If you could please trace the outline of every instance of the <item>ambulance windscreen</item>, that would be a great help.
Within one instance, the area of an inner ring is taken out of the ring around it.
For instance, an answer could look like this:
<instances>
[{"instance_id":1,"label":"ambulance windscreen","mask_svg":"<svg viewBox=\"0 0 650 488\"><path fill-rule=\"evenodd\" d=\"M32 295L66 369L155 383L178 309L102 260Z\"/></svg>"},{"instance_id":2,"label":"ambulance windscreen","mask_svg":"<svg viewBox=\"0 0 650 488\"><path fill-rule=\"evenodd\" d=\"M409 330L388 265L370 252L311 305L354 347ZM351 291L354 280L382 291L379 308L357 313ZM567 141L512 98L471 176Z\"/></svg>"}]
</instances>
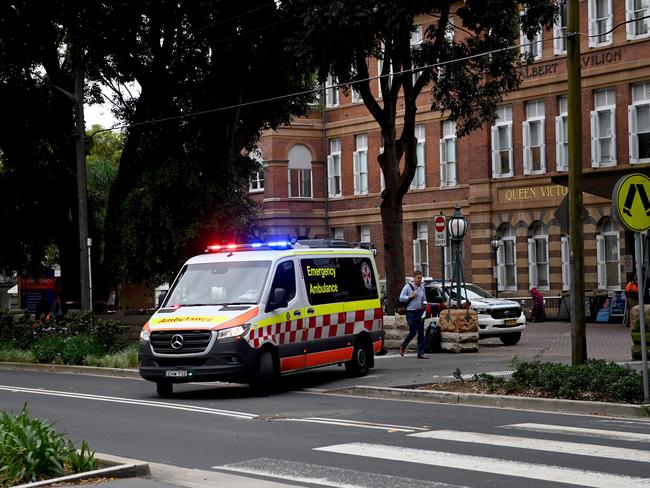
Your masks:
<instances>
[{"instance_id":1,"label":"ambulance windscreen","mask_svg":"<svg viewBox=\"0 0 650 488\"><path fill-rule=\"evenodd\" d=\"M186 266L181 272L175 284L168 294L165 301L164 307L183 306L204 306L238 304L254 304L259 303L264 284L271 266L271 261L243 261L241 262L226 262L191 264Z\"/></svg>"}]
</instances>

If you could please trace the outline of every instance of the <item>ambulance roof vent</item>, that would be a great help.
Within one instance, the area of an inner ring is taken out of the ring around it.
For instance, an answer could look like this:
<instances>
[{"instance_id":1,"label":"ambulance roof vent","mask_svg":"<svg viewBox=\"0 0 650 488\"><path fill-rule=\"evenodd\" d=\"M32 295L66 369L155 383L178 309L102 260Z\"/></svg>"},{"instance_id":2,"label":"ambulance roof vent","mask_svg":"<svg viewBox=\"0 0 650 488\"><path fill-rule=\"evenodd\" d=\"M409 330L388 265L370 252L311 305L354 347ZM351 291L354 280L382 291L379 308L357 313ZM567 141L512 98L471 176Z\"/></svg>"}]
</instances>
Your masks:
<instances>
[{"instance_id":1,"label":"ambulance roof vent","mask_svg":"<svg viewBox=\"0 0 650 488\"><path fill-rule=\"evenodd\" d=\"M352 243L339 239L314 239L300 238L296 240L296 245L304 246L311 248L351 248L355 247Z\"/></svg>"}]
</instances>

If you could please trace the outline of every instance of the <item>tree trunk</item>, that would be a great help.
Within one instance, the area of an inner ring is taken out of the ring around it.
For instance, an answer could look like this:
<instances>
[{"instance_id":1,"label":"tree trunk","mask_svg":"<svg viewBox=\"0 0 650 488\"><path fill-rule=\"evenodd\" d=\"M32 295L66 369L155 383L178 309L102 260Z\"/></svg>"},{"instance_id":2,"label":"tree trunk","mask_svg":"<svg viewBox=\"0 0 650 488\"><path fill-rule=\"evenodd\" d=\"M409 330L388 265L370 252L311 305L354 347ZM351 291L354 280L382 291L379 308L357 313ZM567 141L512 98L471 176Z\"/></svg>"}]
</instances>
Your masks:
<instances>
[{"instance_id":1,"label":"tree trunk","mask_svg":"<svg viewBox=\"0 0 650 488\"><path fill-rule=\"evenodd\" d=\"M404 283L405 276L405 269L403 255L404 242L402 225L403 221L402 208L402 196L395 195L394 193L384 192L380 209L382 218L384 245L384 263L387 282L387 314L394 314L396 302Z\"/></svg>"}]
</instances>

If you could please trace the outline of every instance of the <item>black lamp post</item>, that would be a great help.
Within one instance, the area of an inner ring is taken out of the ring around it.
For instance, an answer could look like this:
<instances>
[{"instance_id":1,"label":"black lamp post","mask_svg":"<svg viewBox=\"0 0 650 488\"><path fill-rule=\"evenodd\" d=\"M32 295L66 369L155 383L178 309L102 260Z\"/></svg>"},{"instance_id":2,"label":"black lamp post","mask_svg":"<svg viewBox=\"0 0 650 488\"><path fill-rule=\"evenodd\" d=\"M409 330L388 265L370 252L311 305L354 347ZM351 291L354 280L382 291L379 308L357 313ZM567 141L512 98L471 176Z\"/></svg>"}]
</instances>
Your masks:
<instances>
[{"instance_id":1,"label":"black lamp post","mask_svg":"<svg viewBox=\"0 0 650 488\"><path fill-rule=\"evenodd\" d=\"M455 247L455 261L453 273L453 278L456 282L457 292L456 294L457 308L461 308L461 281L465 281L463 279L461 253L461 248L462 242L467 230L468 226L467 220L463 216L460 210L458 203L455 207L454 212L448 222L448 229L452 242Z\"/></svg>"},{"instance_id":2,"label":"black lamp post","mask_svg":"<svg viewBox=\"0 0 650 488\"><path fill-rule=\"evenodd\" d=\"M501 241L495 235L491 241L491 245L494 250L494 260L495 266L494 270L495 290L495 295L498 299L498 250L501 244Z\"/></svg>"}]
</instances>

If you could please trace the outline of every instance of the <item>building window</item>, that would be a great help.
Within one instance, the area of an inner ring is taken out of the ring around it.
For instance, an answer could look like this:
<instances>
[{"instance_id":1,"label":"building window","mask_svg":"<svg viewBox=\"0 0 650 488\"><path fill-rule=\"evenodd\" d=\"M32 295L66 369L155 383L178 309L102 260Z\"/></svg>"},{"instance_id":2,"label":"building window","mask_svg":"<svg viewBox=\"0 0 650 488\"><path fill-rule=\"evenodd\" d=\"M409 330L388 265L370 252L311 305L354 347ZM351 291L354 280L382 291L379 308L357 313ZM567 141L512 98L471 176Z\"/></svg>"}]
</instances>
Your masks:
<instances>
[{"instance_id":1,"label":"building window","mask_svg":"<svg viewBox=\"0 0 650 488\"><path fill-rule=\"evenodd\" d=\"M602 289L616 288L620 288L620 242L618 226L611 219L606 219L601 226L600 232L596 235L597 253L597 265L598 287Z\"/></svg>"},{"instance_id":2,"label":"building window","mask_svg":"<svg viewBox=\"0 0 650 488\"><path fill-rule=\"evenodd\" d=\"M359 226L359 242L364 243L369 243L371 242L370 231L370 226L368 225L361 225L363 226Z\"/></svg>"},{"instance_id":3,"label":"building window","mask_svg":"<svg viewBox=\"0 0 650 488\"><path fill-rule=\"evenodd\" d=\"M415 174L410 187L412 189L420 189L425 188L426 184L425 177L425 129L424 125L417 125L415 128L415 137L417 138L416 153L417 165Z\"/></svg>"},{"instance_id":4,"label":"building window","mask_svg":"<svg viewBox=\"0 0 650 488\"><path fill-rule=\"evenodd\" d=\"M289 151L288 182L290 198L312 198L312 177L311 163L312 159L311 151L305 146L301 144L295 144Z\"/></svg>"},{"instance_id":5,"label":"building window","mask_svg":"<svg viewBox=\"0 0 650 488\"><path fill-rule=\"evenodd\" d=\"M549 265L548 242L548 233L547 226L540 222L538 222L532 226L528 243L529 279L529 286L544 289L549 289Z\"/></svg>"},{"instance_id":6,"label":"building window","mask_svg":"<svg viewBox=\"0 0 650 488\"><path fill-rule=\"evenodd\" d=\"M554 42L554 54L559 55L565 55L567 50L567 43L566 39L568 19L567 2L566 0L560 0L558 3L559 9L559 13L554 24L553 32Z\"/></svg>"},{"instance_id":7,"label":"building window","mask_svg":"<svg viewBox=\"0 0 650 488\"><path fill-rule=\"evenodd\" d=\"M616 162L615 110L616 101L614 89L604 89L595 91L594 95L595 103L595 110L591 112L590 117L591 124L592 160L592 167L599 167L614 166Z\"/></svg>"},{"instance_id":8,"label":"building window","mask_svg":"<svg viewBox=\"0 0 650 488\"><path fill-rule=\"evenodd\" d=\"M555 132L556 136L556 171L568 171L568 167L569 163L568 158L568 97L565 95L558 97L559 114L556 118Z\"/></svg>"},{"instance_id":9,"label":"building window","mask_svg":"<svg viewBox=\"0 0 650 488\"><path fill-rule=\"evenodd\" d=\"M251 177L249 184L249 191L253 193L254 192L262 192L264 189L264 176L263 161L263 157L259 149L254 150L249 152L248 157L258 164L258 169L254 171Z\"/></svg>"},{"instance_id":10,"label":"building window","mask_svg":"<svg viewBox=\"0 0 650 488\"><path fill-rule=\"evenodd\" d=\"M423 42L422 27L417 25L411 33L410 46L412 51L415 50L420 50ZM413 71L412 79L414 85L421 73L421 71ZM413 67L414 69L418 67L417 63L413 62Z\"/></svg>"},{"instance_id":11,"label":"building window","mask_svg":"<svg viewBox=\"0 0 650 488\"><path fill-rule=\"evenodd\" d=\"M357 84L353 85L352 86L351 94L352 96L352 103L359 103L363 102L363 100L360 91L357 90L356 85Z\"/></svg>"},{"instance_id":12,"label":"building window","mask_svg":"<svg viewBox=\"0 0 650 488\"><path fill-rule=\"evenodd\" d=\"M385 180L383 171L380 166L379 170L380 174L380 193L384 191L385 189ZM379 148L379 154L383 154L384 150L384 146L383 146Z\"/></svg>"},{"instance_id":13,"label":"building window","mask_svg":"<svg viewBox=\"0 0 650 488\"><path fill-rule=\"evenodd\" d=\"M429 276L428 259L428 230L426 222L418 222L416 225L416 237L413 241L413 256L414 270L422 271L424 276Z\"/></svg>"},{"instance_id":14,"label":"building window","mask_svg":"<svg viewBox=\"0 0 650 488\"><path fill-rule=\"evenodd\" d=\"M531 101L526 103L526 109L527 119L522 123L523 137L523 152L524 174L536 174L545 173L546 169L545 164L545 130L544 101Z\"/></svg>"},{"instance_id":15,"label":"building window","mask_svg":"<svg viewBox=\"0 0 650 488\"><path fill-rule=\"evenodd\" d=\"M440 170L441 186L455 186L457 183L456 136L456 125L455 121L448 120L443 122L442 127L442 139L440 139Z\"/></svg>"},{"instance_id":16,"label":"building window","mask_svg":"<svg viewBox=\"0 0 650 488\"><path fill-rule=\"evenodd\" d=\"M383 73L385 60L385 46L383 42L381 44L381 56L378 60L378 74L385 77L388 84L388 88L390 89L392 82L392 66L389 61L387 64L387 70L385 74ZM383 97L381 84L382 78L378 78L378 99Z\"/></svg>"},{"instance_id":17,"label":"building window","mask_svg":"<svg viewBox=\"0 0 650 488\"><path fill-rule=\"evenodd\" d=\"M326 107L330 108L335 107L339 105L339 89L337 85L337 80L329 74L326 81Z\"/></svg>"},{"instance_id":18,"label":"building window","mask_svg":"<svg viewBox=\"0 0 650 488\"><path fill-rule=\"evenodd\" d=\"M499 291L512 290L516 290L517 286L516 243L516 232L512 226L506 225L502 229L500 238L501 242L497 252L498 285Z\"/></svg>"},{"instance_id":19,"label":"building window","mask_svg":"<svg viewBox=\"0 0 650 488\"><path fill-rule=\"evenodd\" d=\"M535 35L531 41L524 32L520 30L520 38L521 54L526 57L531 56L533 60L540 60L542 57L542 29L540 29Z\"/></svg>"},{"instance_id":20,"label":"building window","mask_svg":"<svg viewBox=\"0 0 650 488\"><path fill-rule=\"evenodd\" d=\"M646 37L650 34L650 22L647 16L650 15L649 0L626 0L627 8L626 7L627 32L627 39L634 39Z\"/></svg>"},{"instance_id":21,"label":"building window","mask_svg":"<svg viewBox=\"0 0 650 488\"><path fill-rule=\"evenodd\" d=\"M611 0L589 0L588 6L589 26L589 47L596 47L612 43L612 11Z\"/></svg>"},{"instance_id":22,"label":"building window","mask_svg":"<svg viewBox=\"0 0 650 488\"><path fill-rule=\"evenodd\" d=\"M341 172L341 143L339 139L332 139L330 142L330 153L328 156L328 193L329 197L339 197L342 195Z\"/></svg>"},{"instance_id":23,"label":"building window","mask_svg":"<svg viewBox=\"0 0 650 488\"><path fill-rule=\"evenodd\" d=\"M368 150L367 135L364 134L355 136L356 149L353 155L354 187L354 195L364 195L368 194Z\"/></svg>"},{"instance_id":24,"label":"building window","mask_svg":"<svg viewBox=\"0 0 650 488\"><path fill-rule=\"evenodd\" d=\"M561 249L562 283L562 289L566 291L571 289L571 249L570 240L569 236L561 236Z\"/></svg>"},{"instance_id":25,"label":"building window","mask_svg":"<svg viewBox=\"0 0 650 488\"><path fill-rule=\"evenodd\" d=\"M646 82L632 87L632 104L628 108L628 127L629 135L630 163L650 162L650 83Z\"/></svg>"},{"instance_id":26,"label":"building window","mask_svg":"<svg viewBox=\"0 0 650 488\"><path fill-rule=\"evenodd\" d=\"M492 150L492 167L493 177L497 178L513 176L513 161L512 138L512 105L497 107L496 113L497 117L495 123L491 128Z\"/></svg>"},{"instance_id":27,"label":"building window","mask_svg":"<svg viewBox=\"0 0 650 488\"><path fill-rule=\"evenodd\" d=\"M336 228L332 228L332 230L331 234L332 234L334 239L344 240L345 238L344 233L344 229L340 227L334 227Z\"/></svg>"}]
</instances>

